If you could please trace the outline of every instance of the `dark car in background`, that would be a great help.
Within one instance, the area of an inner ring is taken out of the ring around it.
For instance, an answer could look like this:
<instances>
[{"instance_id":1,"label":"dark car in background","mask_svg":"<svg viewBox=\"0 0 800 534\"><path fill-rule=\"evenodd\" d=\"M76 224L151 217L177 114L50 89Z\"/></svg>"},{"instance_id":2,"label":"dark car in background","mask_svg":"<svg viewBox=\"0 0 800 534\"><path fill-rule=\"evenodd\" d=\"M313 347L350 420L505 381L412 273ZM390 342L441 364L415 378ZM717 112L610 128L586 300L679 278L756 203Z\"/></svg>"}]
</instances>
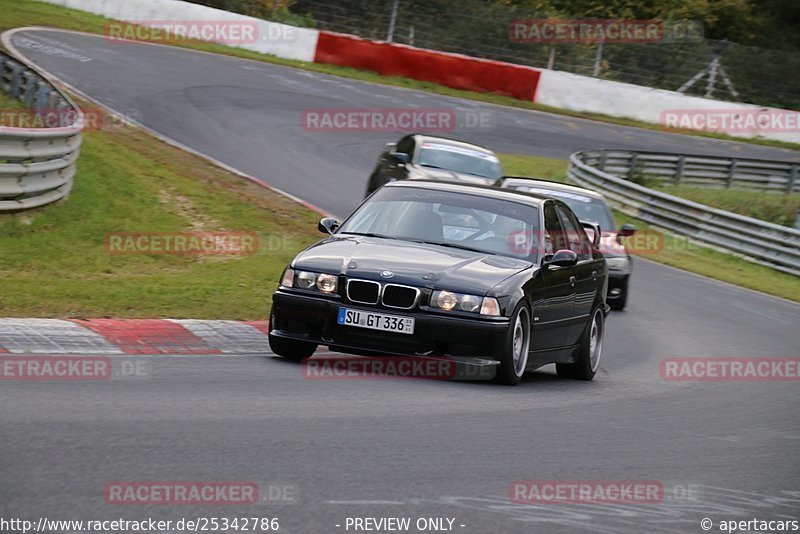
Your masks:
<instances>
[{"instance_id":1,"label":"dark car in background","mask_svg":"<svg viewBox=\"0 0 800 534\"><path fill-rule=\"evenodd\" d=\"M269 344L275 354L296 360L311 356L319 344L331 350L350 354L471 357L494 365L498 382L513 385L519 383L525 371L555 362L559 376L591 381L598 368L605 330L607 279L607 265L596 241L591 243L574 213L560 200L483 186L424 181L396 181L381 188L360 205L343 223L324 217L318 226L328 237L299 253L286 269L274 294L270 320Z\"/></svg>"},{"instance_id":2,"label":"dark car in background","mask_svg":"<svg viewBox=\"0 0 800 534\"><path fill-rule=\"evenodd\" d=\"M617 229L613 214L604 197L599 193L583 188L545 180L523 177L504 177L495 184L499 187L556 198L565 202L582 221L592 221L597 223L601 230L601 249L608 263L609 275L609 288L607 302L613 310L624 310L629 294L629 281L633 266L632 257L622 242L622 238L632 235L636 230L635 226L626 224Z\"/></svg>"},{"instance_id":3,"label":"dark car in background","mask_svg":"<svg viewBox=\"0 0 800 534\"><path fill-rule=\"evenodd\" d=\"M398 180L422 180L451 181L484 185L491 185L504 174L503 170L497 157L492 151L480 146L456 140L418 134L409 134L400 139L397 143L387 143L368 181L366 192L367 196L388 182Z\"/></svg>"}]
</instances>

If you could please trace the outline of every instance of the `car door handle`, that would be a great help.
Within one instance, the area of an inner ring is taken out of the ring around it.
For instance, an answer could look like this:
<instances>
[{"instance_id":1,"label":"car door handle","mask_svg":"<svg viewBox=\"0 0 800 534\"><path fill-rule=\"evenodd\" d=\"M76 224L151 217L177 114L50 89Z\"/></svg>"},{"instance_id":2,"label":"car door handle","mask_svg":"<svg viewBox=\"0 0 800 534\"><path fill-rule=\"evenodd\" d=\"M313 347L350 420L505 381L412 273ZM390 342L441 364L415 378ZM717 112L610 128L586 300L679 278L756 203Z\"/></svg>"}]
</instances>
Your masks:
<instances>
[{"instance_id":1,"label":"car door handle","mask_svg":"<svg viewBox=\"0 0 800 534\"><path fill-rule=\"evenodd\" d=\"M570 276L570 285L575 286L576 282L576 277L574 276Z\"/></svg>"}]
</instances>

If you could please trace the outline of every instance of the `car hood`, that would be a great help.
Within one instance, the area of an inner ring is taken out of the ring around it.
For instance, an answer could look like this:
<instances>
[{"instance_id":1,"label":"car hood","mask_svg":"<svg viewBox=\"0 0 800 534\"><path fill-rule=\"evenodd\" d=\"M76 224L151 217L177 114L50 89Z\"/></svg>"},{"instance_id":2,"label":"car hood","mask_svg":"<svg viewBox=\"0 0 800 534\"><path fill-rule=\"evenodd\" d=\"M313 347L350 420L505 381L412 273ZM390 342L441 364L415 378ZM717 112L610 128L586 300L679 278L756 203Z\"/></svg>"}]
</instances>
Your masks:
<instances>
[{"instance_id":1,"label":"car hood","mask_svg":"<svg viewBox=\"0 0 800 534\"><path fill-rule=\"evenodd\" d=\"M439 181L455 181L473 184L488 185L494 184L496 180L492 178L465 173L461 173L454 171L443 169L437 169L415 165L414 168L415 172L413 178L420 179L427 179Z\"/></svg>"},{"instance_id":2,"label":"car hood","mask_svg":"<svg viewBox=\"0 0 800 534\"><path fill-rule=\"evenodd\" d=\"M294 269L346 275L350 278L360 278L422 287L437 288L482 295L507 278L525 269L531 268L533 264L526 260L462 250L440 246L389 239L354 236L332 236L310 247L298 255L293 262ZM382 271L391 271L394 275L387 279L381 276Z\"/></svg>"}]
</instances>

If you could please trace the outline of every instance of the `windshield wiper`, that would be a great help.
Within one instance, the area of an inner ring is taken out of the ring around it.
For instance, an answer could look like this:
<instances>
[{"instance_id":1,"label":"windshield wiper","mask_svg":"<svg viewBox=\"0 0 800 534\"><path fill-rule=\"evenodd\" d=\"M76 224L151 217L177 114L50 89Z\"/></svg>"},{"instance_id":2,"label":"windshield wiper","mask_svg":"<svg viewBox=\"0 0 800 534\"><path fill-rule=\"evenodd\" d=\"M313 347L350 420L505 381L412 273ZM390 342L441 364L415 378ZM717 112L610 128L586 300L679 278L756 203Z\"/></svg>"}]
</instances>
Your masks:
<instances>
[{"instance_id":1,"label":"windshield wiper","mask_svg":"<svg viewBox=\"0 0 800 534\"><path fill-rule=\"evenodd\" d=\"M421 240L416 242L435 245L451 248L455 248L470 251L486 254L493 255L497 255L497 253L463 245L459 244L443 242L423 241Z\"/></svg>"},{"instance_id":2,"label":"windshield wiper","mask_svg":"<svg viewBox=\"0 0 800 534\"><path fill-rule=\"evenodd\" d=\"M398 238L391 236L376 233L368 232L337 232L340 234L354 235L361 236L378 238L393 239L398 239Z\"/></svg>"}]
</instances>

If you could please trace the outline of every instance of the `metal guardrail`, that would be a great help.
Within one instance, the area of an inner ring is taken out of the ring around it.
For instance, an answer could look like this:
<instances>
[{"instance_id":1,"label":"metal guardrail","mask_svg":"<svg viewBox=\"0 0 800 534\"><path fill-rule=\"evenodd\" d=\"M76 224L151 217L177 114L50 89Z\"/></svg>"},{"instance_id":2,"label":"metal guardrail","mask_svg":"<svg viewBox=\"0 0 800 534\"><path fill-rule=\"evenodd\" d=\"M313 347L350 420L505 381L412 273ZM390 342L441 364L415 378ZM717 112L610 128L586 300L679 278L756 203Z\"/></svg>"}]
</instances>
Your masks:
<instances>
[{"instance_id":1,"label":"metal guardrail","mask_svg":"<svg viewBox=\"0 0 800 534\"><path fill-rule=\"evenodd\" d=\"M800 192L800 163L792 162L779 162L739 158L725 158L663 153L610 150L600 150L597 167L605 172L630 178L637 176L653 179L666 183L708 187L736 188L787 193Z\"/></svg>"},{"instance_id":2,"label":"metal guardrail","mask_svg":"<svg viewBox=\"0 0 800 534\"><path fill-rule=\"evenodd\" d=\"M54 115L61 118L69 116L69 124L52 127L36 127L0 126L0 211L14 211L38 207L63 198L71 191L82 138L83 113L69 98L54 87L39 73L7 55L0 52L0 90L23 103L30 111L30 116ZM3 113L15 114L11 109Z\"/></svg>"},{"instance_id":3,"label":"metal guardrail","mask_svg":"<svg viewBox=\"0 0 800 534\"><path fill-rule=\"evenodd\" d=\"M636 171L639 160L634 152L594 150L578 152L571 154L567 176L573 183L603 193L611 204L622 212L664 229L739 255L758 263L769 266L786 273L800 276L800 230L782 226L703 205L698 203L644 187L616 174L630 175ZM692 159L702 159L711 165L716 164L721 166L732 161L728 158L696 157L691 155ZM672 154L660 154L662 161L684 161L691 157ZM633 163L626 167L618 162L624 161ZM609 167L608 161L615 162Z\"/></svg>"}]
</instances>

